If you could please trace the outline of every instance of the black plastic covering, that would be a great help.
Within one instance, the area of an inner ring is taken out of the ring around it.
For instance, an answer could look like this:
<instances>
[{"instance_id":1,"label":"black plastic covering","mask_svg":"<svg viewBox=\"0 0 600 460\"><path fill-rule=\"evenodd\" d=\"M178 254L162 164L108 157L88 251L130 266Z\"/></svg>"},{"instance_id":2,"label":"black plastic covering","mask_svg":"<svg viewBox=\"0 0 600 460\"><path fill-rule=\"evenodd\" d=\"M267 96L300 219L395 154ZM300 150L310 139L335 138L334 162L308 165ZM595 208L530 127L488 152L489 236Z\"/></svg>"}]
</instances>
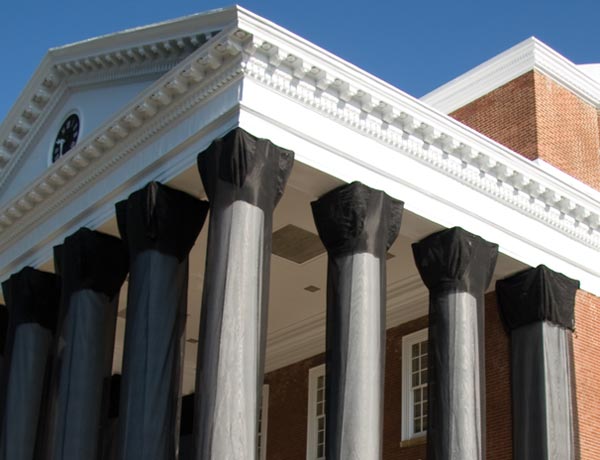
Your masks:
<instances>
[{"instance_id":1,"label":"black plastic covering","mask_svg":"<svg viewBox=\"0 0 600 460\"><path fill-rule=\"evenodd\" d=\"M117 458L118 440L118 422L120 395L121 374L115 374L111 376L108 384L109 388L107 417L103 421L101 430L102 436L100 450L100 458L103 460L114 460Z\"/></svg>"},{"instance_id":2,"label":"black plastic covering","mask_svg":"<svg viewBox=\"0 0 600 460\"><path fill-rule=\"evenodd\" d=\"M293 164L293 152L281 148L264 139L259 139L238 128L215 141L198 156L198 168L210 202L211 210L199 340L196 388L196 416L194 432L194 459L254 458L256 451L256 430L262 390L266 333L272 224L272 213L282 195Z\"/></svg>"},{"instance_id":3,"label":"black plastic covering","mask_svg":"<svg viewBox=\"0 0 600 460\"><path fill-rule=\"evenodd\" d=\"M5 351L5 371L3 375L2 396L2 406L3 414L0 444L0 458L4 460L30 460L34 458L37 440L38 428L42 416L53 336L57 320L59 305L59 278L55 275L27 267L13 275L2 284L4 296L9 312L9 325Z\"/></svg>"},{"instance_id":4,"label":"black plastic covering","mask_svg":"<svg viewBox=\"0 0 600 460\"><path fill-rule=\"evenodd\" d=\"M195 394L184 395L182 399L180 423L180 435L179 460L191 460L193 452L193 428L195 399Z\"/></svg>"},{"instance_id":5,"label":"black plastic covering","mask_svg":"<svg viewBox=\"0 0 600 460\"><path fill-rule=\"evenodd\" d=\"M180 191L153 182L116 205L119 230L129 249L130 269L119 417L119 459L175 459L179 441L178 421L183 345L187 303L188 255L203 225L208 209L208 204Z\"/></svg>"},{"instance_id":6,"label":"black plastic covering","mask_svg":"<svg viewBox=\"0 0 600 460\"><path fill-rule=\"evenodd\" d=\"M500 310L511 337L511 380L513 403L513 450L515 460L544 460L557 459L572 460L576 458L575 449L571 379L572 371L571 356L574 303L579 282L571 279L544 266L538 266L497 282L496 289Z\"/></svg>"},{"instance_id":7,"label":"black plastic covering","mask_svg":"<svg viewBox=\"0 0 600 460\"><path fill-rule=\"evenodd\" d=\"M46 458L53 460L83 458L93 460L97 458L103 420L106 416L109 390L108 383L111 374L118 299L118 294L128 272L128 257L124 246L119 238L82 228L65 239L63 245L55 247L55 265L62 280L62 295L60 319L58 325L53 374L50 392L45 444Z\"/></svg>"},{"instance_id":8,"label":"black plastic covering","mask_svg":"<svg viewBox=\"0 0 600 460\"><path fill-rule=\"evenodd\" d=\"M382 454L384 365L385 359L386 254L399 232L403 208L403 203L357 182L336 188L311 204L318 233L328 252L327 326L326 445L326 457L334 459L380 459Z\"/></svg>"},{"instance_id":9,"label":"black plastic covering","mask_svg":"<svg viewBox=\"0 0 600 460\"><path fill-rule=\"evenodd\" d=\"M496 288L502 319L508 331L513 330L527 324L539 321L546 321L571 330L574 328L574 301L576 292L579 287L579 282L551 270L543 264L534 269L527 269L517 274L496 283Z\"/></svg>"},{"instance_id":10,"label":"black plastic covering","mask_svg":"<svg viewBox=\"0 0 600 460\"><path fill-rule=\"evenodd\" d=\"M492 278L498 254L498 246L460 228L456 227L433 234L413 245L414 258L421 277L430 291L429 322L429 342L427 456L428 460L450 459L455 460L481 460L485 458L485 378L484 355L484 293Z\"/></svg>"},{"instance_id":11,"label":"black plastic covering","mask_svg":"<svg viewBox=\"0 0 600 460\"><path fill-rule=\"evenodd\" d=\"M2 380L2 376L4 359L5 355L5 347L6 339L8 331L8 310L5 305L0 305L0 383Z\"/></svg>"}]
</instances>

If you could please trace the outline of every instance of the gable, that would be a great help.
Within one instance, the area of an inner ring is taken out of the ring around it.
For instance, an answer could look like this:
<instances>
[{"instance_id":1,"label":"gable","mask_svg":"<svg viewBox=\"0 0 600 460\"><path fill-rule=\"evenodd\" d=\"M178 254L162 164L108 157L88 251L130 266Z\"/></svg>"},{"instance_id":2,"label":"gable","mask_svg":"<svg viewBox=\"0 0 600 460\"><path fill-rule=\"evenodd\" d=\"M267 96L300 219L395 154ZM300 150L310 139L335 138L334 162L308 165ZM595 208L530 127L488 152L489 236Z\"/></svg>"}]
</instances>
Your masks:
<instances>
[{"instance_id":1,"label":"gable","mask_svg":"<svg viewBox=\"0 0 600 460\"><path fill-rule=\"evenodd\" d=\"M145 78L127 81L111 82L87 87L68 89L40 127L23 154L20 163L11 175L7 176L3 185L4 192L0 196L0 206L4 205L20 193L36 178L43 174L52 163L53 148L61 127L70 115L75 114L79 120L78 141L82 140L104 123L137 95L153 83L159 75L152 75ZM64 154L69 156L69 151Z\"/></svg>"},{"instance_id":2,"label":"gable","mask_svg":"<svg viewBox=\"0 0 600 460\"><path fill-rule=\"evenodd\" d=\"M43 174L51 164L52 150L57 134L66 118L73 113L79 117L80 129L77 144L100 127L124 106L184 60L236 19L237 8L228 8L122 32L50 50L23 92L0 127L0 206L4 205L23 192L24 188Z\"/></svg>"}]
</instances>

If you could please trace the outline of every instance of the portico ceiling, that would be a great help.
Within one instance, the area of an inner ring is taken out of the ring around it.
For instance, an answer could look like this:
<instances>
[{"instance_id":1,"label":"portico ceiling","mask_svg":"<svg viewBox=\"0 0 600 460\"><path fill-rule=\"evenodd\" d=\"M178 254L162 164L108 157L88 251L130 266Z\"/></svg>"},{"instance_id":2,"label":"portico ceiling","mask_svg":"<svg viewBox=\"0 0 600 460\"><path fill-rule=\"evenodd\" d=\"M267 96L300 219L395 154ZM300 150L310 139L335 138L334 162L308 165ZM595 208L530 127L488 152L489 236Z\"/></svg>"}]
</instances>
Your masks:
<instances>
[{"instance_id":1,"label":"portico ceiling","mask_svg":"<svg viewBox=\"0 0 600 460\"><path fill-rule=\"evenodd\" d=\"M271 261L271 280L267 348L267 371L282 367L325 351L325 316L327 255L323 253L301 265L273 254ZM442 227L410 213L405 212L400 235L390 250L387 262L388 278L388 328L427 314L427 292L418 275L412 256L410 244ZM310 202L327 191L341 184L339 180L297 162L283 197L274 214L274 231L290 224L316 234L310 206ZM188 394L194 390L197 344L205 266L205 260L208 225L207 221L190 255L190 266L183 391ZM187 192L199 198L205 198L200 179L196 168L190 168L169 182L170 186ZM125 318L127 282L120 296L114 368L118 373L121 366L121 356L126 323ZM521 269L525 266L506 256L501 255L496 270L495 278L500 278ZM118 235L115 218L111 218L99 230L112 234ZM320 289L314 292L305 289L309 285ZM52 269L50 261L45 268Z\"/></svg>"}]
</instances>

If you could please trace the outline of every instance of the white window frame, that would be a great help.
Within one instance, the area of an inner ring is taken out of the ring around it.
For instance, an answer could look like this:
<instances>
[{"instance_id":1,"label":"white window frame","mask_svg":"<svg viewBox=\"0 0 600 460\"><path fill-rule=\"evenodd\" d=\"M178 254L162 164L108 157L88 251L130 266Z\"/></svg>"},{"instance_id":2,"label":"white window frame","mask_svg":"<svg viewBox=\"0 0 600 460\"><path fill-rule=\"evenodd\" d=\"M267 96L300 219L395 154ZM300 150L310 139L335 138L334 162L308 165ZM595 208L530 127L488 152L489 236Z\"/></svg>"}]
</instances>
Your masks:
<instances>
[{"instance_id":1,"label":"white window frame","mask_svg":"<svg viewBox=\"0 0 600 460\"><path fill-rule=\"evenodd\" d=\"M307 460L316 460L325 459L325 456L318 458L317 456L317 388L318 378L321 376L325 377L326 373L324 364L314 367L309 370L308 393L308 406L307 417L308 421L307 426Z\"/></svg>"},{"instance_id":2,"label":"white window frame","mask_svg":"<svg viewBox=\"0 0 600 460\"><path fill-rule=\"evenodd\" d=\"M267 456L266 454L267 450L268 419L269 395L269 384L264 384L262 388L262 406L261 404L262 411L260 417L260 429L258 433L259 440L260 444L260 453L259 460L266 460Z\"/></svg>"},{"instance_id":3,"label":"white window frame","mask_svg":"<svg viewBox=\"0 0 600 460\"><path fill-rule=\"evenodd\" d=\"M404 336L402 340L402 441L420 438L426 436L426 431L414 434L414 414L413 407L414 405L412 389L412 358L411 353L412 345L423 341L428 340L428 329L426 328Z\"/></svg>"}]
</instances>

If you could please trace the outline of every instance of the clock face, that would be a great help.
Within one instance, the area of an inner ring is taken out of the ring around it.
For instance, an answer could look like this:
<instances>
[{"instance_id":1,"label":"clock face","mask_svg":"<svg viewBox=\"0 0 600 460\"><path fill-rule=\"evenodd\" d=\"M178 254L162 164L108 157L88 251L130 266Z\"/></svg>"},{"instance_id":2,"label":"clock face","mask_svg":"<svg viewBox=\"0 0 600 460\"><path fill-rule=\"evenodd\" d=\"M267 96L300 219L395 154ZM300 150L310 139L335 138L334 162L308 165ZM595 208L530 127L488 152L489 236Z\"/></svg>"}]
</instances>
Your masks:
<instances>
[{"instance_id":1,"label":"clock face","mask_svg":"<svg viewBox=\"0 0 600 460\"><path fill-rule=\"evenodd\" d=\"M78 138L80 127L80 122L79 118L76 114L72 114L65 120L58 133L53 147L52 158L52 162L56 161L76 145Z\"/></svg>"}]
</instances>

